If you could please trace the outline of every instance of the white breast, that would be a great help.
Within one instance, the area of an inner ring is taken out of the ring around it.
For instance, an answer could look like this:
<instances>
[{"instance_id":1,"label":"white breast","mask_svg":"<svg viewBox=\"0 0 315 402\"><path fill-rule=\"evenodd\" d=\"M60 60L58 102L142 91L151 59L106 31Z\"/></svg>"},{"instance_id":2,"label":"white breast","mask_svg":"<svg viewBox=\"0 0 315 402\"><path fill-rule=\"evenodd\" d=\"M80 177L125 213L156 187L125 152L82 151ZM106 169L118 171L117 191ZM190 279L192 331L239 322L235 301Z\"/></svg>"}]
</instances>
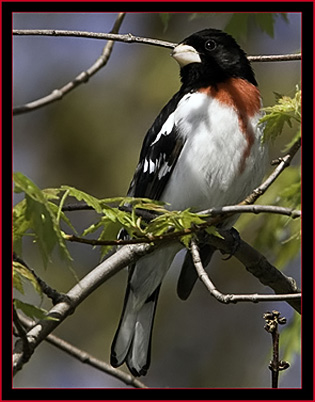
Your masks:
<instances>
[{"instance_id":1,"label":"white breast","mask_svg":"<svg viewBox=\"0 0 315 402\"><path fill-rule=\"evenodd\" d=\"M185 96L180 102L174 114L174 121L180 134L186 138L186 142L169 181L162 196L162 200L169 202L172 209L180 210L191 207L198 211L212 207L238 203L250 193L262 180L266 167L266 148L261 142L262 131L257 126L261 114L257 114L249 120L255 138L241 170L241 166L244 159L244 151L248 145L246 137L240 128L237 112L232 108L227 106L203 93L193 93Z\"/></svg>"}]
</instances>

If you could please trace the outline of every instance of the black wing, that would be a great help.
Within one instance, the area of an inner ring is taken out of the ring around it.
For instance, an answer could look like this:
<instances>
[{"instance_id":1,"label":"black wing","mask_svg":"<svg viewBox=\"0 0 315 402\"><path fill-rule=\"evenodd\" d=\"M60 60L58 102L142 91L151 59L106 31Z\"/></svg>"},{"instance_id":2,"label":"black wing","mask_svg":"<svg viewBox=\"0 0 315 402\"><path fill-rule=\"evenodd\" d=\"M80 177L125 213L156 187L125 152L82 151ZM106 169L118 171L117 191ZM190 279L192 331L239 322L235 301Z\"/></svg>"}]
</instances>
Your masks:
<instances>
[{"instance_id":1,"label":"black wing","mask_svg":"<svg viewBox=\"0 0 315 402\"><path fill-rule=\"evenodd\" d=\"M128 191L128 196L137 197L145 197L158 200L163 192L183 147L185 140L178 132L174 122L174 112L183 94L177 93L163 109L149 130L145 138L142 148L138 165Z\"/></svg>"}]
</instances>

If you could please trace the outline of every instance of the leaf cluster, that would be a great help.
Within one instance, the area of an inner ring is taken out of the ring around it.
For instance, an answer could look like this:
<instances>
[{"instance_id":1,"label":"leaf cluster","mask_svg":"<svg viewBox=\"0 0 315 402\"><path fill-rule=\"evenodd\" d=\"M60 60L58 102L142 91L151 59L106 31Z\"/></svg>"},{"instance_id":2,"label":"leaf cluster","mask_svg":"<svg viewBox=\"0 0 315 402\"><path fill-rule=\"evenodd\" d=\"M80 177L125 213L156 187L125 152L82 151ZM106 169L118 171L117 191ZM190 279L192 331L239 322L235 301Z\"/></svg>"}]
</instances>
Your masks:
<instances>
[{"instance_id":1,"label":"leaf cluster","mask_svg":"<svg viewBox=\"0 0 315 402\"><path fill-rule=\"evenodd\" d=\"M113 198L99 199L73 187L64 185L59 188L41 190L28 178L18 171L14 176L15 187L14 191L18 193L24 192L25 198L13 208L13 250L17 255L22 256L22 241L25 236L31 236L38 247L45 267L51 260L54 249L58 248L60 256L70 263L72 258L66 244L67 236L62 228L62 224L67 226L74 235L77 231L69 218L62 209L69 198L85 203L77 204L78 209L86 205L96 212L97 220L83 230L81 236L85 238L92 233L98 232L98 240L115 241L123 228L129 237L145 239L149 241L153 241L168 233L183 232L187 229L205 222L206 215L201 218L198 214L192 212L188 209L184 211L169 211L164 203L144 198L118 197ZM28 280L38 294L43 295L36 279L30 270L17 261L13 263L13 285L20 293L24 294L23 281ZM26 314L38 318L44 314L44 310L35 308L35 311L19 300L14 304ZM101 259L105 256L113 246L101 246ZM141 211L152 212L153 219L148 220L141 216ZM188 248L190 236L183 236L183 242Z\"/></svg>"},{"instance_id":2,"label":"leaf cluster","mask_svg":"<svg viewBox=\"0 0 315 402\"><path fill-rule=\"evenodd\" d=\"M260 122L264 127L264 134L263 141L274 141L283 131L285 124L292 128L293 122L297 122L300 127L301 121L301 91L297 86L295 94L293 97L285 96L275 93L276 101L275 105L264 108L265 116L261 118ZM296 141L301 134L300 129L298 129L296 134L292 140L292 142ZM288 148L290 145L288 143Z\"/></svg>"}]
</instances>

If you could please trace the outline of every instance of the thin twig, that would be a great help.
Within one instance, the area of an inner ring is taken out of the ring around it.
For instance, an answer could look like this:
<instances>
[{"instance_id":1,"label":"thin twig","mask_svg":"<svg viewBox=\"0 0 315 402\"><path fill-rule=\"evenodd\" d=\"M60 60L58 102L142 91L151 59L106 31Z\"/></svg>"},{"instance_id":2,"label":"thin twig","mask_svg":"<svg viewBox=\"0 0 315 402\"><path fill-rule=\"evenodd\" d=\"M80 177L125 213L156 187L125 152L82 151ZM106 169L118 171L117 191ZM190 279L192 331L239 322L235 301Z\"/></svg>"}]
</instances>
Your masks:
<instances>
[{"instance_id":1,"label":"thin twig","mask_svg":"<svg viewBox=\"0 0 315 402\"><path fill-rule=\"evenodd\" d=\"M204 268L202 264L197 243L193 239L191 242L191 253L193 262L197 272L199 278L203 283L212 296L221 303L226 304L241 302L251 302L256 303L261 302L297 300L301 300L301 293L279 294L275 295L269 294L235 294L224 294L217 289L207 273Z\"/></svg>"},{"instance_id":2,"label":"thin twig","mask_svg":"<svg viewBox=\"0 0 315 402\"><path fill-rule=\"evenodd\" d=\"M97 33L84 31L58 30L29 29L28 29L13 29L13 35L22 36L20 35L43 36L70 37L85 38L103 40L110 40L128 43L136 43L156 46L173 49L177 44L177 43L151 38L147 38L134 35L130 33L126 34L114 34L114 32L108 33ZM294 61L301 60L301 53L294 54L274 55L256 55L248 56L248 59L253 62L269 62Z\"/></svg>"},{"instance_id":3,"label":"thin twig","mask_svg":"<svg viewBox=\"0 0 315 402\"><path fill-rule=\"evenodd\" d=\"M248 56L248 59L252 62L280 62L293 61L297 61L301 60L301 53L295 53L297 54L293 54L273 55L264 55Z\"/></svg>"},{"instance_id":4,"label":"thin twig","mask_svg":"<svg viewBox=\"0 0 315 402\"><path fill-rule=\"evenodd\" d=\"M301 138L299 138L292 146L284 157L278 158L279 164L263 183L252 192L240 205L252 204L257 201L258 198L266 192L266 191L277 178L290 164L295 155L301 147Z\"/></svg>"},{"instance_id":5,"label":"thin twig","mask_svg":"<svg viewBox=\"0 0 315 402\"><path fill-rule=\"evenodd\" d=\"M207 241L210 245L221 251L224 254L232 255L237 259L245 266L246 270L256 277L264 286L268 286L277 294L298 294L297 299L293 298L286 301L290 305L301 315L301 299L300 295L301 291L298 287L295 280L291 277L286 276L283 272L280 271L268 261L266 257L243 240L239 238L237 240L230 236L228 240L216 236L210 235Z\"/></svg>"},{"instance_id":6,"label":"thin twig","mask_svg":"<svg viewBox=\"0 0 315 402\"><path fill-rule=\"evenodd\" d=\"M272 388L278 388L279 372L286 369L290 366L288 362L279 360L279 343L280 335L278 329L278 324L282 325L286 323L286 317L280 317L280 313L274 309L274 311L265 313L263 316L266 322L265 327L264 327L267 332L271 333L272 337L272 342L273 356L272 360L269 365L269 369L271 370Z\"/></svg>"},{"instance_id":7,"label":"thin twig","mask_svg":"<svg viewBox=\"0 0 315 402\"><path fill-rule=\"evenodd\" d=\"M109 364L103 361L96 358L90 354L76 347L70 343L50 333L44 340L53 345L72 356L83 363L93 367L101 371L122 381L127 385L132 386L136 388L148 388L143 383L131 375L120 370L114 368ZM26 328L30 328L36 324L28 319L20 315L19 319L23 324Z\"/></svg>"},{"instance_id":8,"label":"thin twig","mask_svg":"<svg viewBox=\"0 0 315 402\"><path fill-rule=\"evenodd\" d=\"M109 59L115 42L110 39L105 46L100 57L96 61L92 66L85 71L81 72L75 79L66 84L62 87L58 89L53 90L51 94L24 105L18 106L13 108L13 115L16 115L27 112L32 111L61 99L68 93L81 84L85 83L103 67L106 65ZM112 30L112 34L117 33L124 19L125 13L119 13L116 19Z\"/></svg>"},{"instance_id":9,"label":"thin twig","mask_svg":"<svg viewBox=\"0 0 315 402\"><path fill-rule=\"evenodd\" d=\"M200 215L204 214L214 216L231 213L235 214L242 213L252 213L256 214L263 213L267 213L278 214L288 216L294 219L301 217L301 212L302 211L278 206L266 205L233 205L231 206L226 206L219 208L213 208L200 212Z\"/></svg>"}]
</instances>

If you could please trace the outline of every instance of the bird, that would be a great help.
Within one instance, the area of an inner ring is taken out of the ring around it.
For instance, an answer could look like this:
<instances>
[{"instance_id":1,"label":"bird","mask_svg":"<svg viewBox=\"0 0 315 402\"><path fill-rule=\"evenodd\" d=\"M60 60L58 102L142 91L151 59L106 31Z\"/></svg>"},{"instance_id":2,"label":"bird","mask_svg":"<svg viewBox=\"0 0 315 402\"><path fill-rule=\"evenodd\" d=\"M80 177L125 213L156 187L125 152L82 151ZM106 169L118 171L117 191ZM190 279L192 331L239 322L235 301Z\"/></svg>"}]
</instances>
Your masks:
<instances>
[{"instance_id":1,"label":"bird","mask_svg":"<svg viewBox=\"0 0 315 402\"><path fill-rule=\"evenodd\" d=\"M261 183L267 167L267 147L263 140L263 126L258 122L262 116L262 100L255 76L246 54L231 35L217 29L207 28L192 34L176 45L170 55L179 63L181 85L179 90L162 109L144 138L139 160L128 191L128 197L144 197L165 202L171 210L184 210L188 208L195 211L239 203ZM111 348L111 365L116 368L126 363L129 370L134 376L146 375L150 365L153 322L162 281L175 256L183 246L178 242L164 246L143 257L134 264L128 267L128 280L122 314ZM187 252L178 281L177 292L181 299L187 299L197 279L190 254ZM205 243L200 243L200 253L202 261L206 267L215 249ZM234 223L231 219L224 225L231 228Z\"/></svg>"}]
</instances>

